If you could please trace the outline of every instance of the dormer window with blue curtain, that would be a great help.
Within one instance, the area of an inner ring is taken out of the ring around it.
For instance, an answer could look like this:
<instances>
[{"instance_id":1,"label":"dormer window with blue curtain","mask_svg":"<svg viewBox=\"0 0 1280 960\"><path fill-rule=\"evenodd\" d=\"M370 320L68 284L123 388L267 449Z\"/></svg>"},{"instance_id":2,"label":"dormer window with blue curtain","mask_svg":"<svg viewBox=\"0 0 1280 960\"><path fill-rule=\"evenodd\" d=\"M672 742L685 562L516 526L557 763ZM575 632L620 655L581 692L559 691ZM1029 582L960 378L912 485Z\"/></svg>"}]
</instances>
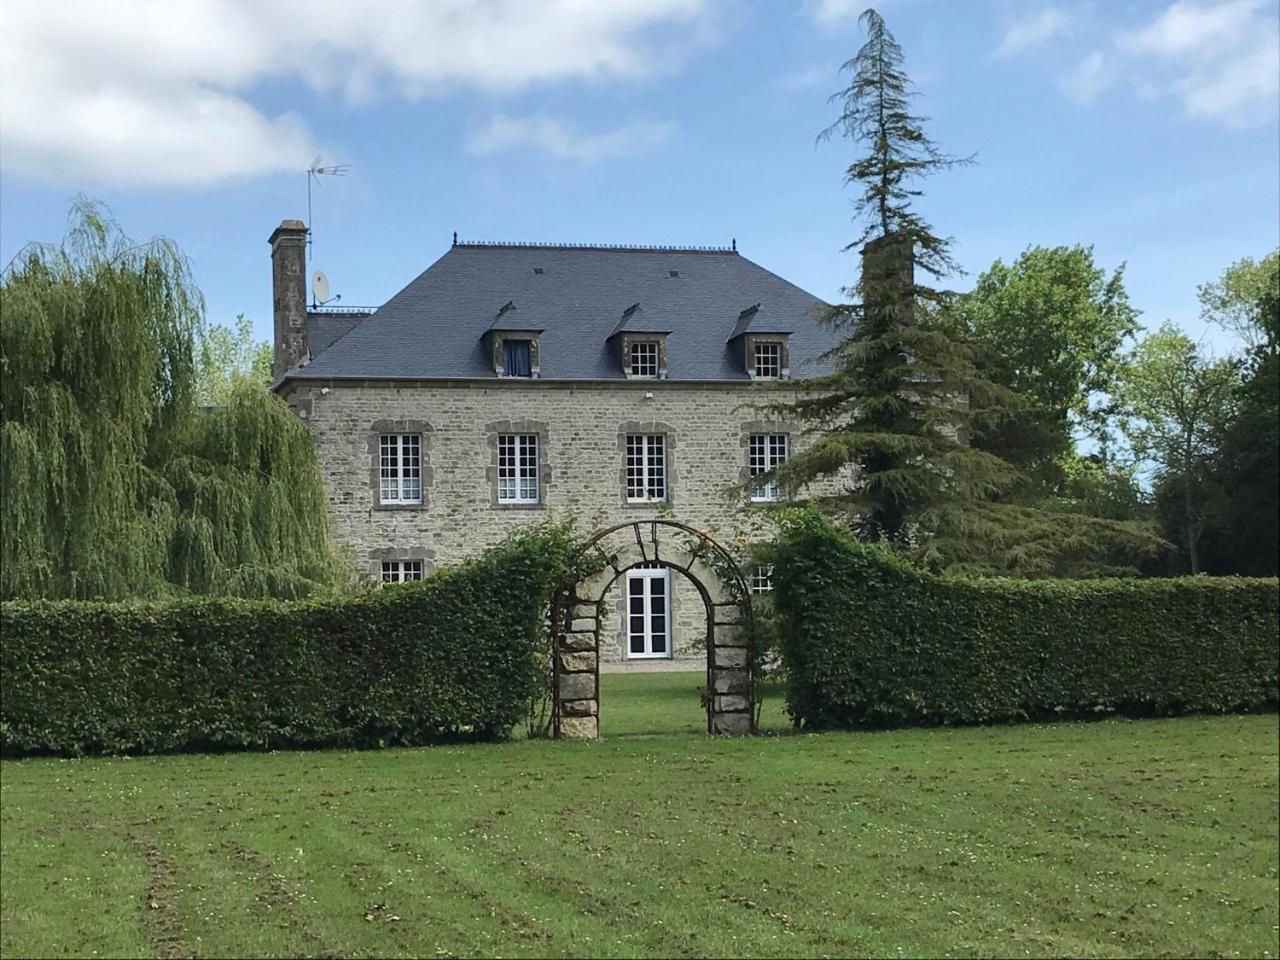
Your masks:
<instances>
[{"instance_id":1,"label":"dormer window with blue curtain","mask_svg":"<svg viewBox=\"0 0 1280 960\"><path fill-rule=\"evenodd\" d=\"M532 377L532 341L527 339L506 339L503 343L503 375L511 377Z\"/></svg>"}]
</instances>

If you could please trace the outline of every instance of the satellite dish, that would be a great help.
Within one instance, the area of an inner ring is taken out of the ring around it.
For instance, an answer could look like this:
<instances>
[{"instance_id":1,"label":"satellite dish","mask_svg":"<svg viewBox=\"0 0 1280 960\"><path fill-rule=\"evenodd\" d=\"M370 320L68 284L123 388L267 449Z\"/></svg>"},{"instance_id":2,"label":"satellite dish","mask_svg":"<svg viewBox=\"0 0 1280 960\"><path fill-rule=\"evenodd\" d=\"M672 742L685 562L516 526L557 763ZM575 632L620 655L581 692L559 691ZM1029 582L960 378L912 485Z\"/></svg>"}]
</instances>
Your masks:
<instances>
[{"instance_id":1,"label":"satellite dish","mask_svg":"<svg viewBox=\"0 0 1280 960\"><path fill-rule=\"evenodd\" d=\"M331 299L330 292L329 283L325 274L319 270L315 270L312 275L313 301L322 304L327 302Z\"/></svg>"}]
</instances>

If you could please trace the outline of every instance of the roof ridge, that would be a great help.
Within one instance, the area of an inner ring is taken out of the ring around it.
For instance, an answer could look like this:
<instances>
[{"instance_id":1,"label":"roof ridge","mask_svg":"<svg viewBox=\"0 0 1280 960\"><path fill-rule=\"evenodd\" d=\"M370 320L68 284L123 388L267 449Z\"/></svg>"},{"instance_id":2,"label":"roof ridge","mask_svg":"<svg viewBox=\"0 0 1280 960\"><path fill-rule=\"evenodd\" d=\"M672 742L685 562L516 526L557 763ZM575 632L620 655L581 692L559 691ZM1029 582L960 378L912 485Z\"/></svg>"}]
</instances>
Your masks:
<instances>
[{"instance_id":1,"label":"roof ridge","mask_svg":"<svg viewBox=\"0 0 1280 960\"><path fill-rule=\"evenodd\" d=\"M567 243L524 241L497 241L455 240L453 246L459 247L575 250L590 250L612 252L712 253L723 254L737 254L736 242L729 247L715 246L688 246L596 243Z\"/></svg>"}]
</instances>

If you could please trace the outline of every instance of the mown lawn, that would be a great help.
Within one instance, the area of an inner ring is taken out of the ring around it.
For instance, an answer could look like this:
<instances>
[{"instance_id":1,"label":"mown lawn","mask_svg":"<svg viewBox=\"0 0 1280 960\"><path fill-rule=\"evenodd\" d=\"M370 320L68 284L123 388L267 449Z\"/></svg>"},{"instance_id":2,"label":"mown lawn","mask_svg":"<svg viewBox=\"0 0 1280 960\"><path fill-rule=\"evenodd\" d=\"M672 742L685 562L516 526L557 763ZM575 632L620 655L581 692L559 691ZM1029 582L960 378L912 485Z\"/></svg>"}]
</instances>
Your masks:
<instances>
[{"instance_id":1,"label":"mown lawn","mask_svg":"<svg viewBox=\"0 0 1280 960\"><path fill-rule=\"evenodd\" d=\"M63 761L41 759L0 764L0 955L226 956L855 955L1276 956L1278 952L1277 715L710 740L698 736L697 677L605 677L604 743L535 742L362 752L322 752Z\"/></svg>"}]
</instances>

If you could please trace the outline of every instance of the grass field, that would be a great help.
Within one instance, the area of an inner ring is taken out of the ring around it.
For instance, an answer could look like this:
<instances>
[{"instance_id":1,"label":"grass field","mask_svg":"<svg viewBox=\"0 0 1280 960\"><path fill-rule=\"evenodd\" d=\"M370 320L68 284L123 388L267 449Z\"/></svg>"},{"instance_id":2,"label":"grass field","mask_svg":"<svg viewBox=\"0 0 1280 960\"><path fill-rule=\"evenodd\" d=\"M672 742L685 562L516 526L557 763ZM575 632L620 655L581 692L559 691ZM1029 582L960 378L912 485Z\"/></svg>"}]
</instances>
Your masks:
<instances>
[{"instance_id":1,"label":"grass field","mask_svg":"<svg viewBox=\"0 0 1280 960\"><path fill-rule=\"evenodd\" d=\"M1278 951L1277 715L711 740L698 736L697 677L653 674L604 677L603 743L522 742L410 750L178 756L140 759L32 760L0 764L0 954L129 956L772 955L821 956L1276 956ZM768 725L782 726L775 701Z\"/></svg>"}]
</instances>

